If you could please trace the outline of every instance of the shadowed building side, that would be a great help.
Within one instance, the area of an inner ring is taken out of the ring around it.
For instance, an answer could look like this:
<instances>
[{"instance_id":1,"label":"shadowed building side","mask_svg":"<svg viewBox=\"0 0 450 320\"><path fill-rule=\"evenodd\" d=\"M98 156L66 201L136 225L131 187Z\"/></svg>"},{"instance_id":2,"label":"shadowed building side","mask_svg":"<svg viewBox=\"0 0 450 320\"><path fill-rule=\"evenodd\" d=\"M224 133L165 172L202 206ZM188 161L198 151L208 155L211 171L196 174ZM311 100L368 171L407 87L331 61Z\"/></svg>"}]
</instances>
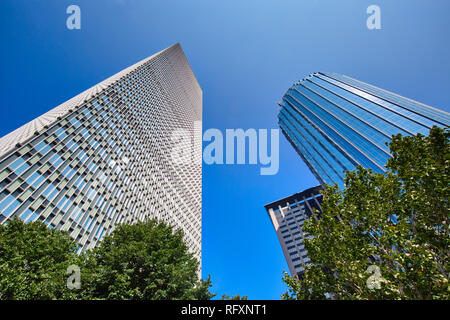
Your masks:
<instances>
[{"instance_id":1,"label":"shadowed building side","mask_svg":"<svg viewBox=\"0 0 450 320\"><path fill-rule=\"evenodd\" d=\"M310 262L304 244L304 239L310 237L301 230L304 222L312 216L317 211L320 215L321 210L322 196L320 193L322 186L320 185L265 205L265 208L271 220L280 243L291 274L301 276L304 270L305 265Z\"/></svg>"}]
</instances>

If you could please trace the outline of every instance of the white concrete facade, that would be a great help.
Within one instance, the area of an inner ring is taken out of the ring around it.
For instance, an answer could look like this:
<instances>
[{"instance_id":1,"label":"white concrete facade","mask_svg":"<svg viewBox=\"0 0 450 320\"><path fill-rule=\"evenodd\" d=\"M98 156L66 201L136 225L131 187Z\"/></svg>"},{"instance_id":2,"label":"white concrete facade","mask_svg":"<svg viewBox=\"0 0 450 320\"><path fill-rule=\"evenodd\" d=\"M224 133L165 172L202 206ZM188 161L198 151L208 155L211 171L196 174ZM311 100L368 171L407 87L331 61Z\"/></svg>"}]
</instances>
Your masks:
<instances>
[{"instance_id":1,"label":"white concrete facade","mask_svg":"<svg viewBox=\"0 0 450 320\"><path fill-rule=\"evenodd\" d=\"M92 248L119 223L131 223L155 217L183 230L187 244L196 257L201 261L201 210L202 170L201 162L176 164L172 162L171 151L175 143L171 138L173 131L183 129L191 134L195 154L202 154L200 136L194 133L202 119L202 91L179 44L176 44L139 62L94 86L0 139L0 224L17 215L25 221L43 221L51 228L66 230L80 245L80 251Z\"/></svg>"}]
</instances>

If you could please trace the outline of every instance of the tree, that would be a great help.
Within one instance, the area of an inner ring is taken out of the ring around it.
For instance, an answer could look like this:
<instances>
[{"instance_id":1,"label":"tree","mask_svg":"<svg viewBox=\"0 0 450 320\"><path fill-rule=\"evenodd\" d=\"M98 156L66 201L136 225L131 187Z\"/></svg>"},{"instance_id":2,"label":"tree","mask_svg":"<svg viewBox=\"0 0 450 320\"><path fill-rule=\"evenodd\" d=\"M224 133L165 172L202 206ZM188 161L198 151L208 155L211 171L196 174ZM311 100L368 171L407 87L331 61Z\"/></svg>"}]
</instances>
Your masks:
<instances>
[{"instance_id":1,"label":"tree","mask_svg":"<svg viewBox=\"0 0 450 320\"><path fill-rule=\"evenodd\" d=\"M223 294L220 299L221 300L248 300L248 296L233 295L232 297L228 296L227 294Z\"/></svg>"},{"instance_id":2,"label":"tree","mask_svg":"<svg viewBox=\"0 0 450 320\"><path fill-rule=\"evenodd\" d=\"M198 262L183 241L183 233L164 223L153 220L149 220L131 225L121 224L108 236L103 240L99 247L93 249L88 255L82 278L86 282L83 286L83 296L99 299L150 299L154 300L177 299L211 299L214 295L207 290L211 285L210 277L205 281L198 278Z\"/></svg>"},{"instance_id":3,"label":"tree","mask_svg":"<svg viewBox=\"0 0 450 320\"><path fill-rule=\"evenodd\" d=\"M337 299L450 299L448 282L449 274L449 167L450 163L449 128L432 127L429 136L420 135L403 137L399 135L393 136L390 146L392 158L388 160L386 174L379 174L360 167L346 174L344 191L335 186L327 186L323 192L324 198L320 220L315 214L305 225L303 230L312 237L305 240L305 245L312 263L307 266L302 279L285 274L283 278L290 289L281 298L288 299L324 299L326 294L331 294Z\"/></svg>"},{"instance_id":4,"label":"tree","mask_svg":"<svg viewBox=\"0 0 450 320\"><path fill-rule=\"evenodd\" d=\"M67 270L70 265L79 263L79 258L76 253L77 245L65 232L50 229L42 222L33 222L26 224L17 217L0 226L0 299L4 300L21 299L70 299L75 297L75 292L67 289Z\"/></svg>"},{"instance_id":5,"label":"tree","mask_svg":"<svg viewBox=\"0 0 450 320\"><path fill-rule=\"evenodd\" d=\"M189 251L183 240L183 233L164 223L151 220L132 225L120 224L111 235L106 237L99 247L90 250L85 254L77 255L78 246L66 232L50 229L42 222L25 223L17 217L0 227L0 299L18 299L22 300L37 299L189 299L208 300L216 295L208 291L212 284L209 276L205 281L198 278L198 262ZM77 266L81 272L80 278L81 284L79 289L67 287L72 273L68 273L70 266Z\"/></svg>"}]
</instances>

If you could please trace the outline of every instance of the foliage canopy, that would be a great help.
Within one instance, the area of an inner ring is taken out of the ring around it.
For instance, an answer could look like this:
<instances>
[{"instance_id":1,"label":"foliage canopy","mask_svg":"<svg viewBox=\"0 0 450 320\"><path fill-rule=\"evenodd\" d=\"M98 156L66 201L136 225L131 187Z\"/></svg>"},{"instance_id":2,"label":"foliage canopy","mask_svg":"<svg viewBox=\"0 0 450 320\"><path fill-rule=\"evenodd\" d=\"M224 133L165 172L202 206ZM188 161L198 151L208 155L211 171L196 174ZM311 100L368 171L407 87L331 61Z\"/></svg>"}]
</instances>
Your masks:
<instances>
[{"instance_id":1,"label":"foliage canopy","mask_svg":"<svg viewBox=\"0 0 450 320\"><path fill-rule=\"evenodd\" d=\"M183 241L183 233L162 222L151 220L130 225L124 224L118 225L110 235L105 237L99 246L81 255L76 254L78 246L65 232L50 229L42 222L25 223L16 217L0 227L0 299L172 299L210 299L216 295L209 292L211 282L209 277L205 280L199 279L198 270L199 263ZM81 284L79 289L69 289L67 285L70 274L67 269L73 265L79 266Z\"/></svg>"},{"instance_id":2,"label":"foliage canopy","mask_svg":"<svg viewBox=\"0 0 450 320\"><path fill-rule=\"evenodd\" d=\"M305 223L304 231L312 237L305 240L305 246L312 263L307 266L302 279L285 274L283 278L290 289L281 298L288 299L324 299L327 294L332 294L335 299L450 299L448 282L449 274L449 167L450 163L449 128L432 127L429 136L420 135L403 137L399 135L393 136L390 147L392 157L386 165L386 174L379 174L361 167L346 173L344 191L335 186L327 186L323 192L324 198L321 217L314 216Z\"/></svg>"}]
</instances>

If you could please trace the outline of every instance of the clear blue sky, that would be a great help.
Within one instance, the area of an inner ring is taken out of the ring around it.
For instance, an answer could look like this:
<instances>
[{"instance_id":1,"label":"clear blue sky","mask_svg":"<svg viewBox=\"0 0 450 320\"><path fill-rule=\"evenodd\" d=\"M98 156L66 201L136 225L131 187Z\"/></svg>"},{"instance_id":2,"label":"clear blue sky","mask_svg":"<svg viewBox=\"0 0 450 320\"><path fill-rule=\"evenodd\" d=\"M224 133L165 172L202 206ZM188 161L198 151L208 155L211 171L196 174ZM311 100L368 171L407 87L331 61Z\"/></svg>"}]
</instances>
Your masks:
<instances>
[{"instance_id":1,"label":"clear blue sky","mask_svg":"<svg viewBox=\"0 0 450 320\"><path fill-rule=\"evenodd\" d=\"M0 136L4 135L84 90L130 65L176 42L180 42L204 92L203 117L204 128L277 128L277 102L292 83L314 71L326 71L342 73L436 107L449 111L450 91L450 46L448 36L450 29L450 2L446 0L369 0L268 0L164 0L0 0L0 31L2 43L0 53ZM246 295L251 299L278 299L286 289L281 280L283 270L288 269L275 233L263 206L267 203L318 184L285 139L280 135L280 171L275 176L259 176L259 167L248 165L203 165L203 276L211 274L215 292ZM369 31L366 26L366 7L374 3L381 7L382 30ZM66 29L66 7L75 3L81 7L81 30Z\"/></svg>"}]
</instances>

